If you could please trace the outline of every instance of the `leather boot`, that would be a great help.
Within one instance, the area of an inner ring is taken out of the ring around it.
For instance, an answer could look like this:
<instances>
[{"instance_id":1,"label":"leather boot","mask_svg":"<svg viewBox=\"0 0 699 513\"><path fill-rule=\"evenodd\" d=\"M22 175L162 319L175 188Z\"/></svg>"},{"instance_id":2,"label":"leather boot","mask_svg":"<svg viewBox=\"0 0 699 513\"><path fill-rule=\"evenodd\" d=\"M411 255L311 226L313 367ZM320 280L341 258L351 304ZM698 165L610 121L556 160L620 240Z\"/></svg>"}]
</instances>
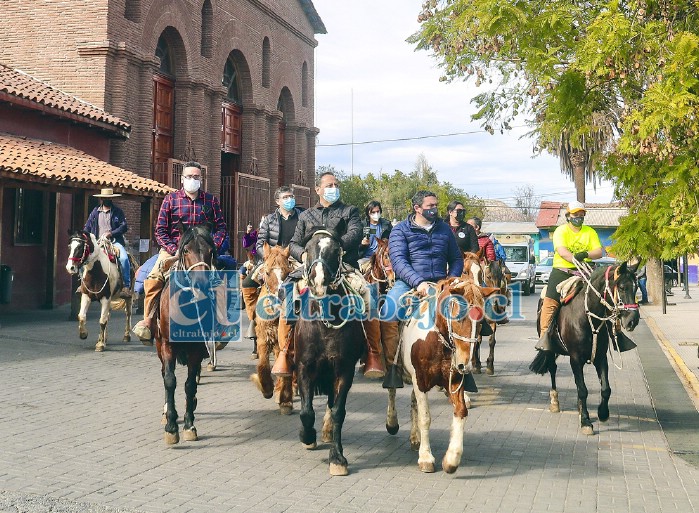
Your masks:
<instances>
[{"instance_id":1,"label":"leather boot","mask_svg":"<svg viewBox=\"0 0 699 513\"><path fill-rule=\"evenodd\" d=\"M366 334L367 351L364 371L364 376L373 379L383 378L385 374L385 370L382 351L380 322L377 318L372 320L362 321Z\"/></svg>"},{"instance_id":2,"label":"leather boot","mask_svg":"<svg viewBox=\"0 0 699 513\"><path fill-rule=\"evenodd\" d=\"M146 279L144 282L144 319L139 322L131 329L139 338L144 345L149 346L153 346L153 336L155 329L155 320L157 298L164 287L164 281L157 279Z\"/></svg>"},{"instance_id":3,"label":"leather boot","mask_svg":"<svg viewBox=\"0 0 699 513\"><path fill-rule=\"evenodd\" d=\"M286 319L282 316L280 316L278 330L278 342L281 350L271 370L272 374L281 377L292 376L292 367L290 359L290 350L293 346L293 335L292 330L293 326L289 325Z\"/></svg>"},{"instance_id":4,"label":"leather boot","mask_svg":"<svg viewBox=\"0 0 699 513\"><path fill-rule=\"evenodd\" d=\"M398 321L381 321L380 326L387 371L384 378L383 384L383 388L403 388L403 383L402 376L399 369L393 364L399 344L399 325Z\"/></svg>"},{"instance_id":5,"label":"leather boot","mask_svg":"<svg viewBox=\"0 0 699 513\"><path fill-rule=\"evenodd\" d=\"M617 318L615 327L616 333L616 344L614 341L614 336L611 337L613 344L618 348L619 352L623 352L631 350L638 346L622 331L621 322Z\"/></svg>"},{"instance_id":6,"label":"leather boot","mask_svg":"<svg viewBox=\"0 0 699 513\"><path fill-rule=\"evenodd\" d=\"M554 351L556 347L555 343L551 338L550 328L553 324L553 320L561 303L553 299L545 297L542 304L540 319L540 338L535 347L537 350L550 351Z\"/></svg>"},{"instance_id":7,"label":"leather boot","mask_svg":"<svg viewBox=\"0 0 699 513\"><path fill-rule=\"evenodd\" d=\"M251 356L252 359L258 359L257 343L256 326L256 320L254 319L250 321L245 337L251 339L252 341L253 348Z\"/></svg>"},{"instance_id":8,"label":"leather boot","mask_svg":"<svg viewBox=\"0 0 699 513\"><path fill-rule=\"evenodd\" d=\"M256 318L256 307L260 291L259 287L243 287L241 289L245 306L246 312L249 320L252 321Z\"/></svg>"}]
</instances>

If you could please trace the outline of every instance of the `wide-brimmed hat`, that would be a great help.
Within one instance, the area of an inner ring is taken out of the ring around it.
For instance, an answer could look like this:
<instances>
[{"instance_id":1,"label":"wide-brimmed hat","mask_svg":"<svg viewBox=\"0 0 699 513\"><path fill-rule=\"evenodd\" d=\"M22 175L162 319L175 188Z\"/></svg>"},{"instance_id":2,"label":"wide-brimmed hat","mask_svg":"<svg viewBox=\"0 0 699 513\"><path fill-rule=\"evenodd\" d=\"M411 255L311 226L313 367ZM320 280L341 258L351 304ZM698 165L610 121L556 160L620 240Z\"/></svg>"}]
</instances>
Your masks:
<instances>
[{"instance_id":1,"label":"wide-brimmed hat","mask_svg":"<svg viewBox=\"0 0 699 513\"><path fill-rule=\"evenodd\" d=\"M95 197L102 198L121 197L121 194L116 194L113 192L113 188L102 188L100 194L96 194L92 195Z\"/></svg>"}]
</instances>

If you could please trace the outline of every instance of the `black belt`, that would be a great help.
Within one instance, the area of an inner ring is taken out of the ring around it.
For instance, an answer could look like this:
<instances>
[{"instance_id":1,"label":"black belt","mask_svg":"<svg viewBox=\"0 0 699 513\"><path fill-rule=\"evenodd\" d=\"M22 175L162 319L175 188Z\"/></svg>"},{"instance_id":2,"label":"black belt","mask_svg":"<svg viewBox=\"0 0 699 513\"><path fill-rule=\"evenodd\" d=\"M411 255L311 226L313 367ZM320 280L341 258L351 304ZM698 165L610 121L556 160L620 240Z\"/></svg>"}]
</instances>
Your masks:
<instances>
[{"instance_id":1,"label":"black belt","mask_svg":"<svg viewBox=\"0 0 699 513\"><path fill-rule=\"evenodd\" d=\"M573 276L582 276L581 272L576 269L568 268L554 268L555 270L560 271Z\"/></svg>"}]
</instances>

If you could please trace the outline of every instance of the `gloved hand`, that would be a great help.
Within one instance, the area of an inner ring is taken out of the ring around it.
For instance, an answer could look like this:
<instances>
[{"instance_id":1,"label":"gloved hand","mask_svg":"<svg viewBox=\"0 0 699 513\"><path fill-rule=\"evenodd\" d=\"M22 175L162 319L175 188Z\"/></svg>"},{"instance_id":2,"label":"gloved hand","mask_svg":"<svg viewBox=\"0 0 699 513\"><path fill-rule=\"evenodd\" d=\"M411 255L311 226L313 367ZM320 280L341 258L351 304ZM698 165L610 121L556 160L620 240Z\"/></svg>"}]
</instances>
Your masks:
<instances>
[{"instance_id":1,"label":"gloved hand","mask_svg":"<svg viewBox=\"0 0 699 513\"><path fill-rule=\"evenodd\" d=\"M581 262L587 258L588 258L588 252L586 251L581 251L583 252L578 252L574 254L574 258L579 261Z\"/></svg>"}]
</instances>

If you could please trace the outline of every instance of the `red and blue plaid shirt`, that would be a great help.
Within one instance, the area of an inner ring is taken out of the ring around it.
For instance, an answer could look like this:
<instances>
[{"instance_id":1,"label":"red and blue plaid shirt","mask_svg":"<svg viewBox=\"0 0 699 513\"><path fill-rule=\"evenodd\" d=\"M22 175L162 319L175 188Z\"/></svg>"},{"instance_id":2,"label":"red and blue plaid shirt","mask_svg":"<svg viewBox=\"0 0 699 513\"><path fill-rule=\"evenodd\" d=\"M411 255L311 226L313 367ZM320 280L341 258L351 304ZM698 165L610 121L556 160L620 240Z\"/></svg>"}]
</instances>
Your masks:
<instances>
[{"instance_id":1,"label":"red and blue plaid shirt","mask_svg":"<svg viewBox=\"0 0 699 513\"><path fill-rule=\"evenodd\" d=\"M175 255L181 234L179 230L179 222L188 227L209 222L213 225L212 234L216 247L220 248L227 234L227 227L225 223L219 201L214 195L200 190L198 196L193 200L188 197L182 188L165 197L160 209L155 230L155 236L158 244L170 254Z\"/></svg>"}]
</instances>

